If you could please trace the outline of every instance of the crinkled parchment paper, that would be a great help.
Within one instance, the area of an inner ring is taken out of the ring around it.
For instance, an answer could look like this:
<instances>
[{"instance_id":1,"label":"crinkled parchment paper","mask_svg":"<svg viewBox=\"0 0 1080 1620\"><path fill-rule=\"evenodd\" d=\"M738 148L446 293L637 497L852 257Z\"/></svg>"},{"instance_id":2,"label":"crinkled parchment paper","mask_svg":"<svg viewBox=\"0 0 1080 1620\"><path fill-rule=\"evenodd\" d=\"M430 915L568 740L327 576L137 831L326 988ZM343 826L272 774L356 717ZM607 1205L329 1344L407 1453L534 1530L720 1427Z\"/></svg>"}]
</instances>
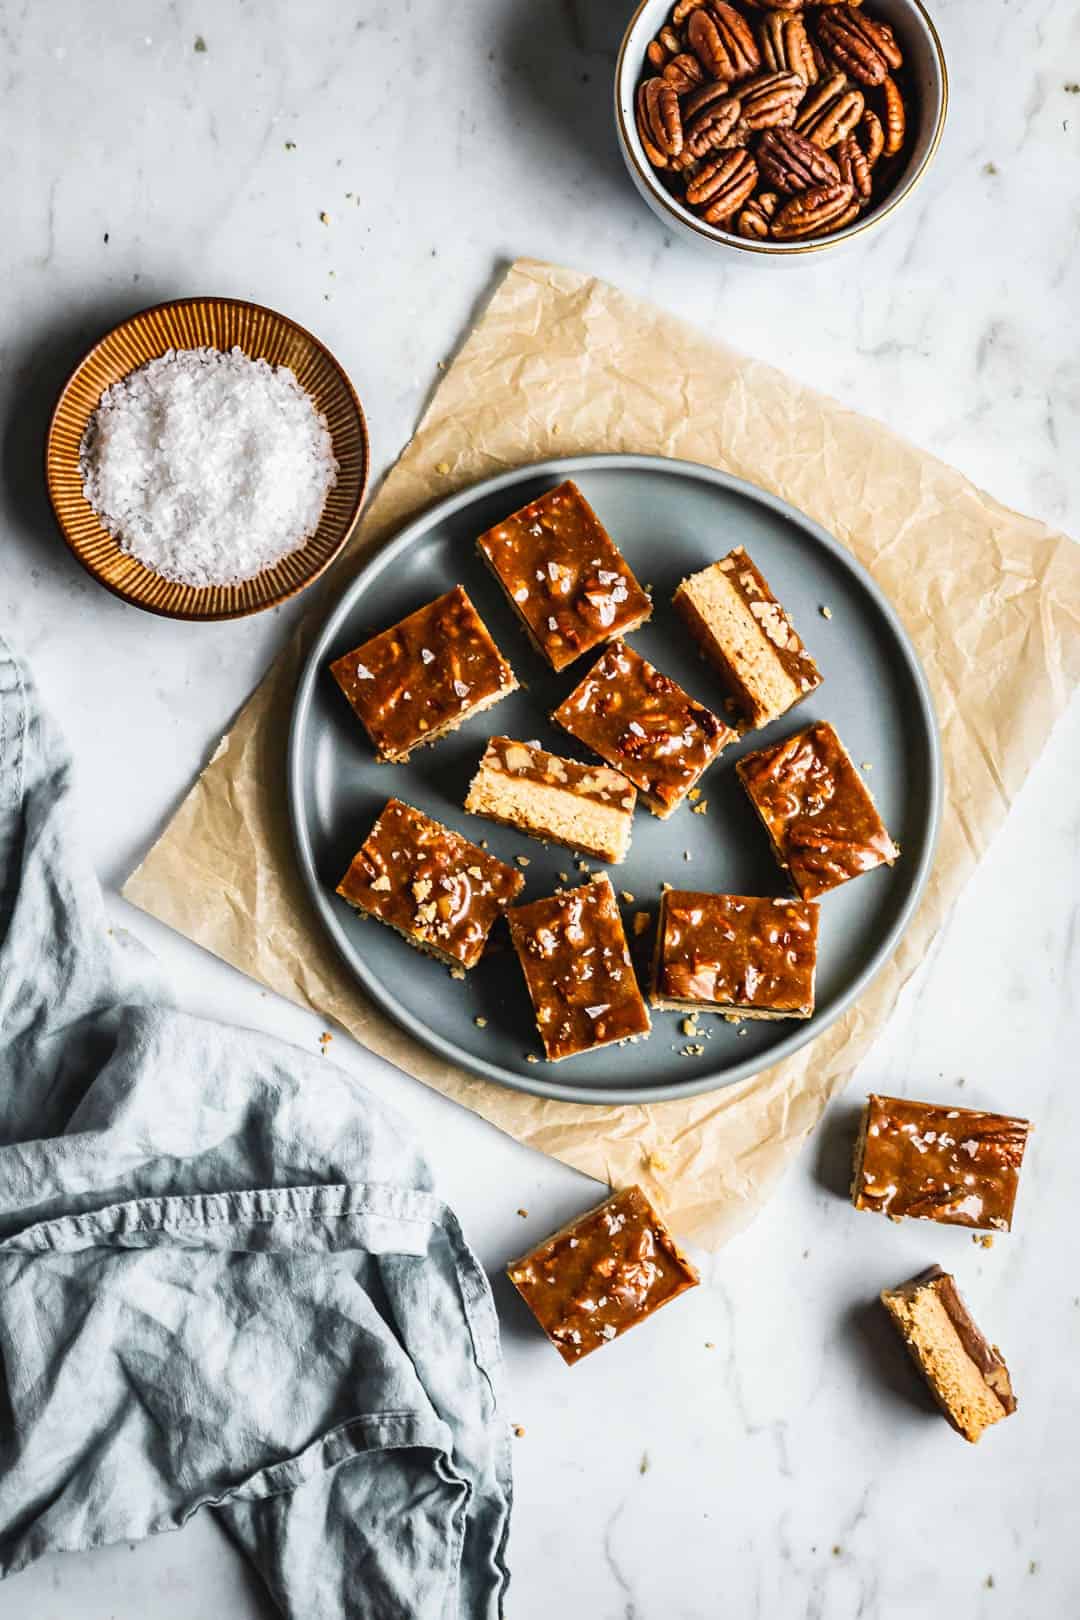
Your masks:
<instances>
[{"instance_id":1,"label":"crinkled parchment paper","mask_svg":"<svg viewBox=\"0 0 1080 1620\"><path fill-rule=\"evenodd\" d=\"M752 1216L882 1025L1009 807L1080 675L1080 546L997 503L949 468L870 421L595 279L542 263L515 263L443 380L411 444L374 500L329 587L337 595L367 555L434 499L498 471L555 454L641 451L707 463L752 481L799 507L850 547L887 593L913 637L935 693L948 780L939 851L925 897L901 945L857 1003L807 1048L754 1078L681 1103L599 1108L531 1098L477 1079L433 1057L370 1005L337 958L306 897L293 856L283 786L291 704L304 650L326 607L326 594L272 668L161 838L124 890L126 897L272 989L335 1020L366 1046L533 1146L609 1183L644 1182L683 1236L716 1247Z\"/></svg>"}]
</instances>

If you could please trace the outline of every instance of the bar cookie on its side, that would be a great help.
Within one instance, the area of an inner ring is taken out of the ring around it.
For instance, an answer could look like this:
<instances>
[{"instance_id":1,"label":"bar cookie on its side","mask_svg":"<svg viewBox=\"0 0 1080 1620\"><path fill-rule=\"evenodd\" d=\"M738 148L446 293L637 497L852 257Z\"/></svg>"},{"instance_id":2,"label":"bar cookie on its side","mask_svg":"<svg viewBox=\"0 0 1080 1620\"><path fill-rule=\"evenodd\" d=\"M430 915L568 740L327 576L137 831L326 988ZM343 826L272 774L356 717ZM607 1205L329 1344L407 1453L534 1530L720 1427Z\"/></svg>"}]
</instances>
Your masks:
<instances>
[{"instance_id":1,"label":"bar cookie on its side","mask_svg":"<svg viewBox=\"0 0 1080 1620\"><path fill-rule=\"evenodd\" d=\"M1018 1409L1008 1369L997 1347L989 1343L974 1321L959 1292L954 1278L936 1264L895 1289L882 1291L880 1299L949 1424L969 1442L976 1443L986 1429Z\"/></svg>"},{"instance_id":2,"label":"bar cookie on its side","mask_svg":"<svg viewBox=\"0 0 1080 1620\"><path fill-rule=\"evenodd\" d=\"M586 765L548 752L535 743L498 736L491 738L464 801L466 811L518 829L535 838L556 843L613 864L623 861L629 851L636 791L622 774L603 765Z\"/></svg>"},{"instance_id":3,"label":"bar cookie on its side","mask_svg":"<svg viewBox=\"0 0 1080 1620\"><path fill-rule=\"evenodd\" d=\"M717 562L680 582L672 603L716 671L737 711L750 727L763 727L788 711L822 684L822 676L786 613L744 548L739 545Z\"/></svg>"}]
</instances>

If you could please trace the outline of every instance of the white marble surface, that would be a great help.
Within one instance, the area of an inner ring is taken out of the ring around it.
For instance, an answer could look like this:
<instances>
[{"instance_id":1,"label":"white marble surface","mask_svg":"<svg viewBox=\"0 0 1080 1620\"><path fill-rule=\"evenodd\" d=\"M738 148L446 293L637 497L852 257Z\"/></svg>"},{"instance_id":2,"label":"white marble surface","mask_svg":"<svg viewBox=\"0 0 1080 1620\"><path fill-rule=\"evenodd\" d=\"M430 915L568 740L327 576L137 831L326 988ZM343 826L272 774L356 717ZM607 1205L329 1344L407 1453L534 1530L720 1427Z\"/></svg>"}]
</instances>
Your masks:
<instances>
[{"instance_id":1,"label":"white marble surface","mask_svg":"<svg viewBox=\"0 0 1080 1620\"><path fill-rule=\"evenodd\" d=\"M1080 532L1080 356L1076 259L1080 196L1080 31L1068 0L930 0L951 60L954 111L934 174L886 232L845 253L776 266L677 246L638 202L620 168L608 112L612 58L627 0L473 0L469 6L269 0L0 0L0 425L3 435L0 624L22 644L76 748L85 834L105 884L114 890L155 833L285 635L289 611L231 626L169 626L121 606L81 575L55 538L38 477L42 426L56 386L79 348L132 308L189 291L231 292L287 310L320 333L345 362L367 402L380 470L404 444L434 376L504 260L525 252L597 271L779 364L940 452L1008 502ZM706 1268L708 1284L646 1329L569 1374L501 1291L517 1469L514 1620L562 1614L600 1619L905 1620L941 1616L1060 1620L1080 1610L1075 1524L1080 1484L1080 1285L1073 1256L1080 1050L1080 709L1075 705L886 1035L764 1216ZM871 1085L1029 1113L1039 1124L1024 1175L1017 1232L984 1251L963 1234L858 1217L841 1198L854 1100ZM206 1519L151 1544L47 1561L0 1588L0 1620L241 1620L268 1612L250 1576ZM588 1201L594 1189L577 1175L525 1150L338 1038L333 1052L414 1117L477 1248L491 1268ZM934 1258L952 1266L1013 1365L1023 1408L975 1451L927 1411L871 1304L877 1290ZM183 1003L314 1045L321 1027L116 901L113 910L167 960Z\"/></svg>"}]
</instances>

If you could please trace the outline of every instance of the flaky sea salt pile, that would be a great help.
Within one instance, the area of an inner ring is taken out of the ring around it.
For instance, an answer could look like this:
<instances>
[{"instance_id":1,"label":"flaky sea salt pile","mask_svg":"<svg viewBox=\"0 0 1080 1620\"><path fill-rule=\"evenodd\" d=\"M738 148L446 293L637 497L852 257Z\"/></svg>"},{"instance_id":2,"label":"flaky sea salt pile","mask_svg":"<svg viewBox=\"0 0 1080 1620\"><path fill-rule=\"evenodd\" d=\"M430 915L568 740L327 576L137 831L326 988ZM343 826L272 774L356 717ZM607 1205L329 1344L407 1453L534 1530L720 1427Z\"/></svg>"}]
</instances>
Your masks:
<instances>
[{"instance_id":1,"label":"flaky sea salt pile","mask_svg":"<svg viewBox=\"0 0 1080 1620\"><path fill-rule=\"evenodd\" d=\"M224 585L250 579L304 544L317 528L326 498L337 477L328 425L290 369L248 358L236 347L229 353L203 348L168 352L107 389L89 423L79 451L85 496L121 547L166 579L194 586Z\"/></svg>"}]
</instances>

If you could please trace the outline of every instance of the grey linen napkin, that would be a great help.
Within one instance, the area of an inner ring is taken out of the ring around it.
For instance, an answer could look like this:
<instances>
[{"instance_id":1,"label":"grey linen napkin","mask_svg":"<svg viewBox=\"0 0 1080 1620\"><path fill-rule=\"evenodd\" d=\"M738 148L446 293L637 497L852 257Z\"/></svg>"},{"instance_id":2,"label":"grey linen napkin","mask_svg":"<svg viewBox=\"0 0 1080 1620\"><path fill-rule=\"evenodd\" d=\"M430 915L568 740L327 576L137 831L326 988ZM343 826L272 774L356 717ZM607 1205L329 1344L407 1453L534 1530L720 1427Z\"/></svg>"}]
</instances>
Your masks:
<instances>
[{"instance_id":1,"label":"grey linen napkin","mask_svg":"<svg viewBox=\"0 0 1080 1620\"><path fill-rule=\"evenodd\" d=\"M348 1074L285 1045L168 1009L152 958L132 940L111 937L98 886L80 851L65 748L38 703L26 670L0 640L0 1542L0 1572L7 1576L47 1552L85 1548L178 1527L199 1508L211 1510L260 1571L280 1612L292 1620L486 1620L501 1614L511 1489L507 1432L500 1408L498 1330L488 1285L408 1128Z\"/></svg>"}]
</instances>

